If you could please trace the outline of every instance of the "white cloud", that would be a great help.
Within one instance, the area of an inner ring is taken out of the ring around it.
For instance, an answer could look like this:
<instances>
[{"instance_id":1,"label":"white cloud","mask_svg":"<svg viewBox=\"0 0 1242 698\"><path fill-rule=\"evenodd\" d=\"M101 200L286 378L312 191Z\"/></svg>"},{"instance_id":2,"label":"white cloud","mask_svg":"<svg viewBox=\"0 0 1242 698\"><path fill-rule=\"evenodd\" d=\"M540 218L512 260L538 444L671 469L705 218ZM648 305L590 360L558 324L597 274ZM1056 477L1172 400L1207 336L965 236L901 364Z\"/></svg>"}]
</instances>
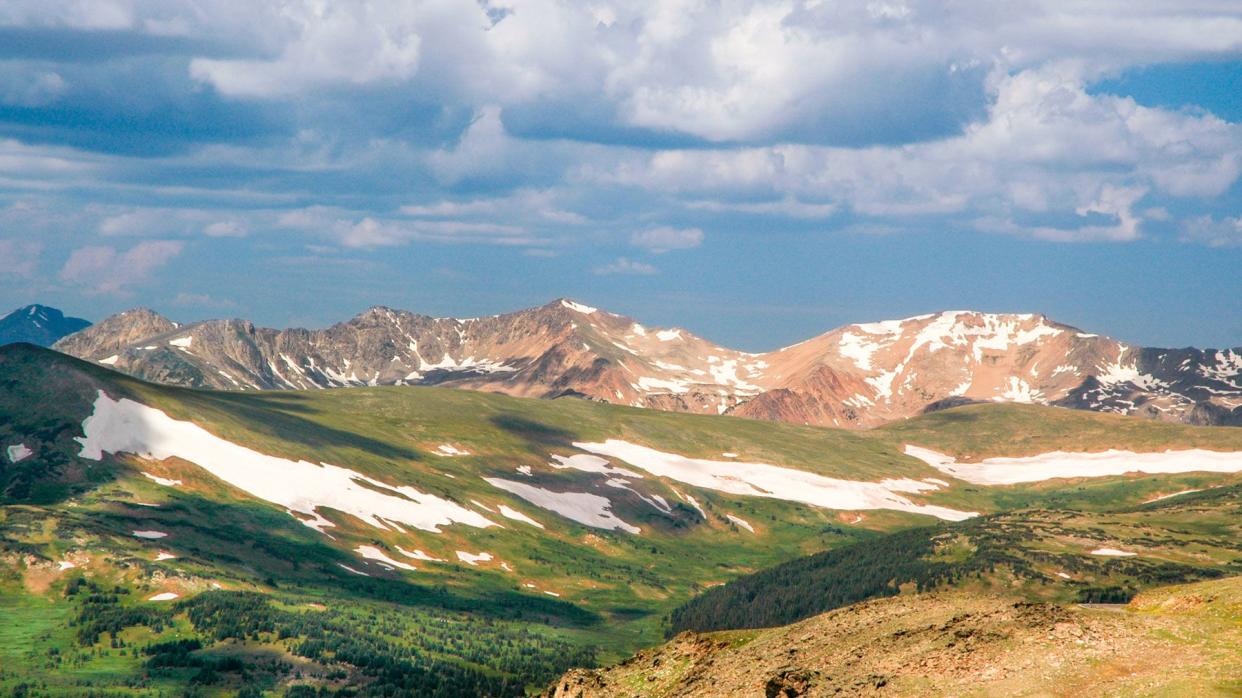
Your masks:
<instances>
[{"instance_id":1,"label":"white cloud","mask_svg":"<svg viewBox=\"0 0 1242 698\"><path fill-rule=\"evenodd\" d=\"M746 202L703 200L685 202L686 208L718 212L738 212L757 215L769 215L803 219L817 219L831 217L840 208L835 204L809 203L801 201L790 195L780 200L774 201Z\"/></svg>"},{"instance_id":2,"label":"white cloud","mask_svg":"<svg viewBox=\"0 0 1242 698\"><path fill-rule=\"evenodd\" d=\"M1058 64L996 78L987 117L955 138L890 147L850 148L785 144L754 148L674 150L627 155L614 165L587 165L580 176L602 184L632 186L689 198L689 207L726 208L702 203L701 197L812 199L874 217L949 215L988 222L985 228L1055 240L1130 240L1138 236L1142 218L1133 209L1150 192L1180 197L1217 195L1238 179L1237 164L1242 161L1242 127L1206 114L1144 107L1127 98L1088 94L1079 66ZM1087 219L1094 213L1114 220L1104 225L1086 221L1075 229L1049 223L1014 223L1032 218L1030 214L1046 215L1050 221L1072 215Z\"/></svg>"},{"instance_id":3,"label":"white cloud","mask_svg":"<svg viewBox=\"0 0 1242 698\"><path fill-rule=\"evenodd\" d=\"M705 235L700 228L677 228L669 226L660 226L636 232L631 236L631 244L657 254L675 250L694 248L700 246Z\"/></svg>"},{"instance_id":4,"label":"white cloud","mask_svg":"<svg viewBox=\"0 0 1242 698\"><path fill-rule=\"evenodd\" d=\"M485 244L511 246L543 245L548 241L520 226L484 221L456 220L409 220L370 216L357 217L355 212L327 207L310 207L281 213L275 222L281 228L300 230L320 235L346 247L369 249L401 245L416 241L463 244Z\"/></svg>"},{"instance_id":5,"label":"white cloud","mask_svg":"<svg viewBox=\"0 0 1242 698\"><path fill-rule=\"evenodd\" d=\"M209 237L244 237L248 235L249 231L247 225L243 222L239 220L223 220L210 223L203 228L203 233Z\"/></svg>"},{"instance_id":6,"label":"white cloud","mask_svg":"<svg viewBox=\"0 0 1242 698\"><path fill-rule=\"evenodd\" d=\"M182 251L184 242L168 240L151 240L142 242L123 252L111 246L85 246L73 250L61 270L59 276L61 280L84 287L93 292L107 294L124 294L130 286L146 281L153 271L164 265Z\"/></svg>"},{"instance_id":7,"label":"white cloud","mask_svg":"<svg viewBox=\"0 0 1242 698\"><path fill-rule=\"evenodd\" d=\"M273 59L218 59L196 58L191 63L190 72L195 79L208 83L224 94L254 98L280 97L335 84L363 85L376 82L398 82L411 78L418 69L421 43L416 26L418 4L386 0L364 3L287 2L261 19L279 34L280 53Z\"/></svg>"},{"instance_id":8,"label":"white cloud","mask_svg":"<svg viewBox=\"0 0 1242 698\"><path fill-rule=\"evenodd\" d=\"M0 240L0 277L12 275L18 277L27 278L32 277L37 269L38 263L42 250L42 246L38 241L20 240Z\"/></svg>"},{"instance_id":9,"label":"white cloud","mask_svg":"<svg viewBox=\"0 0 1242 698\"><path fill-rule=\"evenodd\" d=\"M650 275L655 274L659 271L652 265L624 257L620 257L615 260L605 265L599 266L593 270L596 275L612 275L616 274L633 275Z\"/></svg>"},{"instance_id":10,"label":"white cloud","mask_svg":"<svg viewBox=\"0 0 1242 698\"><path fill-rule=\"evenodd\" d=\"M1205 244L1212 247L1233 247L1242 246L1242 216L1234 217L1226 217L1218 220L1211 215L1194 218L1185 222L1182 227L1181 239L1185 242L1191 242Z\"/></svg>"}]
</instances>

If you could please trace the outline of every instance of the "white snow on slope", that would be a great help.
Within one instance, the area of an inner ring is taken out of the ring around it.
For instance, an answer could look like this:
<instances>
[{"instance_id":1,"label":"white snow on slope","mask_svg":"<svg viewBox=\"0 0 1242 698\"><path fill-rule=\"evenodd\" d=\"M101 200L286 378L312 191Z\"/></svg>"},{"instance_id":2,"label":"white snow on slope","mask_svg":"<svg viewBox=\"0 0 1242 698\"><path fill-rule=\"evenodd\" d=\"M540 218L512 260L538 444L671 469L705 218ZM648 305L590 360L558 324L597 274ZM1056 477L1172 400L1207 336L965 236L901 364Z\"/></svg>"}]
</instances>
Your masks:
<instances>
[{"instance_id":1,"label":"white snow on slope","mask_svg":"<svg viewBox=\"0 0 1242 698\"><path fill-rule=\"evenodd\" d=\"M1090 554L1099 556L1122 557L1132 557L1137 555L1137 553L1119 550L1112 548L1098 548L1091 551Z\"/></svg>"},{"instance_id":2,"label":"white snow on slope","mask_svg":"<svg viewBox=\"0 0 1242 698\"><path fill-rule=\"evenodd\" d=\"M587 454L576 454L568 457L556 455L551 456L554 462L550 464L553 468L562 469L571 468L585 472L609 475L616 475L639 478L644 477L640 473L630 470L613 466L605 459L598 456Z\"/></svg>"},{"instance_id":3,"label":"white snow on slope","mask_svg":"<svg viewBox=\"0 0 1242 698\"><path fill-rule=\"evenodd\" d=\"M159 593L147 598L148 601L170 601L179 598L179 594L172 592L162 592L164 593Z\"/></svg>"},{"instance_id":4,"label":"white snow on slope","mask_svg":"<svg viewBox=\"0 0 1242 698\"><path fill-rule=\"evenodd\" d=\"M918 505L895 492L916 492L937 488L933 484L906 479L889 480L879 483L831 478L804 471L767 464L689 458L614 439L601 443L573 443L575 447L590 452L619 459L659 477L665 477L697 487L741 495L765 497L839 510L886 509L924 514L947 520L963 520L977 514L931 505Z\"/></svg>"},{"instance_id":5,"label":"white snow on slope","mask_svg":"<svg viewBox=\"0 0 1242 698\"><path fill-rule=\"evenodd\" d=\"M872 357L882 347L879 343L873 342L860 335L848 332L844 332L839 339L839 353L843 356L852 360L858 368L868 371L873 370Z\"/></svg>"},{"instance_id":6,"label":"white snow on slope","mask_svg":"<svg viewBox=\"0 0 1242 698\"><path fill-rule=\"evenodd\" d=\"M506 505L502 504L498 506L500 513L507 518L529 524L538 528L543 529L543 525L520 511L511 508Z\"/></svg>"},{"instance_id":7,"label":"white snow on slope","mask_svg":"<svg viewBox=\"0 0 1242 698\"><path fill-rule=\"evenodd\" d=\"M589 315L598 312L596 308L568 300L562 299L561 303L563 307L570 309L583 314Z\"/></svg>"},{"instance_id":8,"label":"white snow on slope","mask_svg":"<svg viewBox=\"0 0 1242 698\"><path fill-rule=\"evenodd\" d=\"M355 552L367 559L379 561L388 565L409 571L416 571L415 567L406 563L395 560L388 556L379 547L363 545L355 548Z\"/></svg>"},{"instance_id":9,"label":"white snow on slope","mask_svg":"<svg viewBox=\"0 0 1242 698\"><path fill-rule=\"evenodd\" d=\"M159 551L156 556L154 560L158 562L167 560L176 559L176 555L163 551Z\"/></svg>"},{"instance_id":10,"label":"white snow on slope","mask_svg":"<svg viewBox=\"0 0 1242 698\"><path fill-rule=\"evenodd\" d=\"M459 560L471 566L476 566L481 562L487 562L492 560L493 556L487 552L481 552L477 554L473 554L463 551L456 551L456 555Z\"/></svg>"},{"instance_id":11,"label":"white snow on slope","mask_svg":"<svg viewBox=\"0 0 1242 698\"><path fill-rule=\"evenodd\" d=\"M65 560L65 561L58 561L58 567L60 571L66 571L64 570L75 568L76 564L70 561Z\"/></svg>"},{"instance_id":12,"label":"white snow on slope","mask_svg":"<svg viewBox=\"0 0 1242 698\"><path fill-rule=\"evenodd\" d=\"M1202 489L1189 489L1181 491L1154 497L1143 502L1145 504L1165 500L1187 494L1195 493L1203 491Z\"/></svg>"},{"instance_id":13,"label":"white snow on slope","mask_svg":"<svg viewBox=\"0 0 1242 698\"><path fill-rule=\"evenodd\" d=\"M339 567L347 571L360 576L370 577L371 575L348 566L341 563L337 563Z\"/></svg>"},{"instance_id":14,"label":"white snow on slope","mask_svg":"<svg viewBox=\"0 0 1242 698\"><path fill-rule=\"evenodd\" d=\"M437 562L444 562L444 560L430 555L419 549L415 549L414 551L409 551L399 546L396 546L397 551L404 556L417 560Z\"/></svg>"},{"instance_id":15,"label":"white snow on slope","mask_svg":"<svg viewBox=\"0 0 1242 698\"><path fill-rule=\"evenodd\" d=\"M144 471L141 474L160 485L174 487L183 484L182 480L176 479L170 479L157 476Z\"/></svg>"},{"instance_id":16,"label":"white snow on slope","mask_svg":"<svg viewBox=\"0 0 1242 698\"><path fill-rule=\"evenodd\" d=\"M132 535L139 538L148 539L160 539L168 536L168 533L154 530L132 530Z\"/></svg>"},{"instance_id":17,"label":"white snow on slope","mask_svg":"<svg viewBox=\"0 0 1242 698\"><path fill-rule=\"evenodd\" d=\"M612 502L606 497L584 492L556 492L523 483L497 478L484 478L490 485L509 492L535 505L553 512L583 525L606 530L621 530L635 534L640 533L641 529L622 520L611 512Z\"/></svg>"},{"instance_id":18,"label":"white snow on slope","mask_svg":"<svg viewBox=\"0 0 1242 698\"><path fill-rule=\"evenodd\" d=\"M471 455L469 451L461 449L449 444L440 444L434 453L437 455L450 457L459 456L466 456Z\"/></svg>"},{"instance_id":19,"label":"white snow on slope","mask_svg":"<svg viewBox=\"0 0 1242 698\"><path fill-rule=\"evenodd\" d=\"M189 349L192 345L193 337L188 335L171 340L167 343L172 346Z\"/></svg>"},{"instance_id":20,"label":"white snow on slope","mask_svg":"<svg viewBox=\"0 0 1242 698\"><path fill-rule=\"evenodd\" d=\"M731 514L727 514L726 517L729 521L753 534L755 532L753 526L748 522L741 518Z\"/></svg>"},{"instance_id":21,"label":"white snow on slope","mask_svg":"<svg viewBox=\"0 0 1242 698\"><path fill-rule=\"evenodd\" d=\"M668 330L661 330L656 333L656 338L662 342L672 341L681 338L681 329L670 329Z\"/></svg>"},{"instance_id":22,"label":"white snow on slope","mask_svg":"<svg viewBox=\"0 0 1242 698\"><path fill-rule=\"evenodd\" d=\"M312 518L302 522L319 531L334 524L317 512L323 506L357 517L372 526L386 530L402 524L437 533L440 526L458 523L480 528L497 525L484 517L455 503L406 486L392 485L340 466L296 461L266 455L217 437L191 422L174 420L161 411L127 399L116 401L100 390L93 414L83 422L84 436L77 439L83 445L79 456L99 461L104 453L129 453L155 460L178 457L197 465L218 478L258 498L283 506L289 510Z\"/></svg>"},{"instance_id":23,"label":"white snow on slope","mask_svg":"<svg viewBox=\"0 0 1242 698\"><path fill-rule=\"evenodd\" d=\"M119 359L119 355L112 355L108 357L100 360L99 359L98 363L106 365L115 365Z\"/></svg>"},{"instance_id":24,"label":"white snow on slope","mask_svg":"<svg viewBox=\"0 0 1242 698\"><path fill-rule=\"evenodd\" d=\"M954 457L921 447L906 445L906 453L949 475L974 484L987 485L1005 485L1064 478L1116 476L1128 473L1165 474L1195 472L1242 472L1242 452L1220 452L1195 449L1157 453L1137 453L1130 451L1111 450L1090 453L1050 452L1035 456L1011 458L1001 457L986 458L977 463L958 463Z\"/></svg>"},{"instance_id":25,"label":"white snow on slope","mask_svg":"<svg viewBox=\"0 0 1242 698\"><path fill-rule=\"evenodd\" d=\"M19 444L8 446L6 450L7 456L11 463L15 464L28 458L34 453L24 444Z\"/></svg>"}]
</instances>

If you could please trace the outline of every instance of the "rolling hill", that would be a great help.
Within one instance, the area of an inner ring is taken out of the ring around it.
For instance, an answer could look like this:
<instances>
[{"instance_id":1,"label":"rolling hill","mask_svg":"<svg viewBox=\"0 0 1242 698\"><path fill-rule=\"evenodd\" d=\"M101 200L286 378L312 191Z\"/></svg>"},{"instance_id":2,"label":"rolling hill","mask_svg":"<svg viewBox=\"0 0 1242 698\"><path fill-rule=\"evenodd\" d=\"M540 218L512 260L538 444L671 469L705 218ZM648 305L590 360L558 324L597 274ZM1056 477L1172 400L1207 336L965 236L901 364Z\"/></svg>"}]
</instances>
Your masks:
<instances>
[{"instance_id":1,"label":"rolling hill","mask_svg":"<svg viewBox=\"0 0 1242 698\"><path fill-rule=\"evenodd\" d=\"M747 695L789 698L829 696L1028 695L1122 695L1236 696L1242 671L1242 576L1146 591L1124 606L1094 607L1030 601L1021 596L955 590L893 597L857 604L791 625L763 630L680 635L665 645L642 652L623 663L602 671L576 670L561 678L544 695L548 698L585 698Z\"/></svg>"},{"instance_id":2,"label":"rolling hill","mask_svg":"<svg viewBox=\"0 0 1242 698\"><path fill-rule=\"evenodd\" d=\"M192 390L144 382L93 363L27 345L0 348L0 612L19 621L0 637L6 690L36 680L65 695L86 684L144 696L196 685L213 692L249 683L295 695L304 690L420 691L428 695L518 695L574 666L611 661L662 638L668 614L706 589L803 556L862 542L880 546L913 530L992 530L1002 546L1015 510L1056 510L1049 527L1069 530L1056 553L1090 571L1095 547L1138 545L1132 538L1108 539L1111 518L1150 499L1191 489L1225 492L1242 470L1242 430L1157 423L1122 416L1027 405L983 404L940 411L877 430L843 430L633 408L575 399L531 400L484 392L408 386L261 392ZM1223 523L1214 534L1176 533L1202 540L1178 558L1152 542L1118 574L1083 576L1083 589L1211 577L1237 563ZM1136 474L1107 461L1088 477L1040 479L1009 485L978 484L946 472L965 463L1001 473L1016 463L1024 470L1060 467L1048 452L1111 449L1163 454ZM1150 536L1185 527L1185 521L1147 518ZM953 460L952 464L908 455L911 445ZM1202 451L1215 451L1215 473L1197 468Z\"/></svg>"}]
</instances>

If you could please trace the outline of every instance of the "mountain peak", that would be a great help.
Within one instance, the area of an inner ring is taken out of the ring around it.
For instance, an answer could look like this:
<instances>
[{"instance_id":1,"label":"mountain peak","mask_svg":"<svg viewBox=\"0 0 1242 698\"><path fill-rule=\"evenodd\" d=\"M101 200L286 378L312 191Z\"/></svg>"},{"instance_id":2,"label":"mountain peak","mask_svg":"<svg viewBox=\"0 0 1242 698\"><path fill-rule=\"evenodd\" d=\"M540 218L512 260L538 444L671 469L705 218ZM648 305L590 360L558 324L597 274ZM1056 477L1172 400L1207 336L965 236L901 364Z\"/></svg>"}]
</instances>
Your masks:
<instances>
[{"instance_id":1,"label":"mountain peak","mask_svg":"<svg viewBox=\"0 0 1242 698\"><path fill-rule=\"evenodd\" d=\"M0 345L12 343L24 342L47 347L66 336L89 326L89 322L81 318L67 317L57 308L40 304L31 304L17 309L0 319Z\"/></svg>"}]
</instances>

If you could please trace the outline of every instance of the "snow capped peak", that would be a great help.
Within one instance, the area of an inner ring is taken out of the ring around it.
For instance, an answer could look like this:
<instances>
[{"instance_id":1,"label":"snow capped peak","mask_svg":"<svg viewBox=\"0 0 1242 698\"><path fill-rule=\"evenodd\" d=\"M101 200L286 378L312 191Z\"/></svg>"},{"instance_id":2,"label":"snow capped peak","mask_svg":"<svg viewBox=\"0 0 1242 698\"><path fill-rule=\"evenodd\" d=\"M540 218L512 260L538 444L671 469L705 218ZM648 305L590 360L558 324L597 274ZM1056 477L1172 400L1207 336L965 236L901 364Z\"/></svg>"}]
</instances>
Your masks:
<instances>
[{"instance_id":1,"label":"snow capped peak","mask_svg":"<svg viewBox=\"0 0 1242 698\"><path fill-rule=\"evenodd\" d=\"M562 298L560 301L561 306L579 313L586 315L590 315L596 313L598 309L593 307L578 303L568 299Z\"/></svg>"}]
</instances>

